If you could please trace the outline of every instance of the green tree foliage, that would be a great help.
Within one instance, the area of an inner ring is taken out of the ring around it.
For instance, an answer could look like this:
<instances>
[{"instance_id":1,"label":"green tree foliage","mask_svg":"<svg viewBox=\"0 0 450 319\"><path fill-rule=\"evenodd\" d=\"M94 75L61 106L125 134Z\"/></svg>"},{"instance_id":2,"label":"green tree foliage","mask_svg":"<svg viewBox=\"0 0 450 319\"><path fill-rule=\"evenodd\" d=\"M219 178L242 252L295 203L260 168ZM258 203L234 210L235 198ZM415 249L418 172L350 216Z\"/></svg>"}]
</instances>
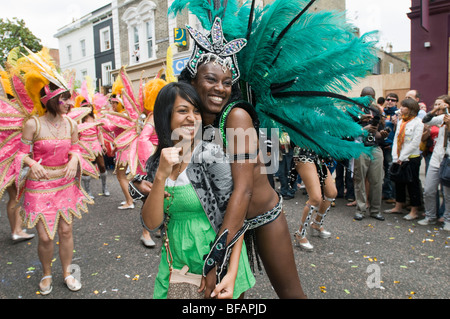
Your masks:
<instances>
[{"instance_id":1,"label":"green tree foliage","mask_svg":"<svg viewBox=\"0 0 450 319\"><path fill-rule=\"evenodd\" d=\"M17 47L21 47L20 51L26 54L25 48L24 50L22 46L27 46L31 51L36 52L40 51L42 48L41 40L34 35L26 26L24 20L15 17L11 19L6 19L0 18L0 63L3 67L9 53L13 48Z\"/></svg>"}]
</instances>

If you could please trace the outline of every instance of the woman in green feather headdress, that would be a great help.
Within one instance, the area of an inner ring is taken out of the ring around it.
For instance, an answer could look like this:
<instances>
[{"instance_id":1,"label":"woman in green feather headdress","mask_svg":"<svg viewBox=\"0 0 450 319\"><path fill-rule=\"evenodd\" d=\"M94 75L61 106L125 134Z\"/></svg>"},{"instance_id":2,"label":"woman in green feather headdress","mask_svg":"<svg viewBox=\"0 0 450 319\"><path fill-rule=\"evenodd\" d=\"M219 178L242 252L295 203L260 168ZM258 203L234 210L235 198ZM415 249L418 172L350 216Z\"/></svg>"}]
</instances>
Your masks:
<instances>
[{"instance_id":1,"label":"woman in green feather headdress","mask_svg":"<svg viewBox=\"0 0 450 319\"><path fill-rule=\"evenodd\" d=\"M242 228L252 235L265 269L278 296L282 298L305 298L296 269L290 237L280 198L271 187L264 173L265 168L259 157L258 139L259 127L281 129L287 132L295 144L320 156L339 159L357 157L363 152L372 151L349 140L364 135L364 130L352 119L369 101L346 98L340 93L348 91L355 82L366 75L376 60L374 43L369 36L356 37L350 24L345 23L342 14L327 12L307 13L308 8L316 1L296 0L276 0L262 9L255 6L255 1L239 6L237 0L175 0L168 12L176 14L186 7L198 17L204 29L212 31L204 34L190 27L187 28L195 42L194 50L184 73L203 98L209 114L202 114L204 124L212 124L215 116L216 125L221 131L226 150L234 161L231 165L234 189L228 204L217 242L224 240L227 244ZM247 142L242 149L236 149L237 142L242 140L238 134L228 138L224 132L228 129L240 129L248 134L244 136ZM240 84L247 101L233 102L230 98L232 86L236 88ZM228 74L228 84L218 80L221 73ZM217 252L213 246L210 255L214 257ZM213 259L211 265L217 264L217 260ZM204 273L210 273L205 266Z\"/></svg>"}]
</instances>

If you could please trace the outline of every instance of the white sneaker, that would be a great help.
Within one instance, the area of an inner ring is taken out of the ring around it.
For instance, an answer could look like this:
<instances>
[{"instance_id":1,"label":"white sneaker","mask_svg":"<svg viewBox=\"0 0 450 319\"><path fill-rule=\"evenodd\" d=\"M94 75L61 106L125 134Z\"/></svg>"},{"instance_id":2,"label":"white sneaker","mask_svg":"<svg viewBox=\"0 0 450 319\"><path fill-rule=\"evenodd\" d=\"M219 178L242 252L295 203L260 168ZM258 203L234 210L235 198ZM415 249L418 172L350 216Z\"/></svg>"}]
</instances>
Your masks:
<instances>
[{"instance_id":1,"label":"white sneaker","mask_svg":"<svg viewBox=\"0 0 450 319\"><path fill-rule=\"evenodd\" d=\"M436 219L428 218L430 217L425 217L425 218L417 222L418 224L423 226L436 224Z\"/></svg>"},{"instance_id":2,"label":"white sneaker","mask_svg":"<svg viewBox=\"0 0 450 319\"><path fill-rule=\"evenodd\" d=\"M443 228L445 231L450 231L450 222L445 222Z\"/></svg>"},{"instance_id":3,"label":"white sneaker","mask_svg":"<svg viewBox=\"0 0 450 319\"><path fill-rule=\"evenodd\" d=\"M129 205L131 206L127 206L123 205L118 207L119 210L133 209L135 208L134 204Z\"/></svg>"}]
</instances>

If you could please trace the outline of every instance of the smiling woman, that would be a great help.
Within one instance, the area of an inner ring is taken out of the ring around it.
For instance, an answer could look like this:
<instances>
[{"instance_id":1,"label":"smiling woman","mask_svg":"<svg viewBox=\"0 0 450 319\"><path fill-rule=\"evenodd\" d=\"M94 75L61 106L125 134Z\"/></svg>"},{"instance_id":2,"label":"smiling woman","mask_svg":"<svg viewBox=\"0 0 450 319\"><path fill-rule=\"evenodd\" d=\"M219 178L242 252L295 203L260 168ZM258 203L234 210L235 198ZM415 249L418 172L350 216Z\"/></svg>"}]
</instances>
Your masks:
<instances>
[{"instance_id":1,"label":"smiling woman","mask_svg":"<svg viewBox=\"0 0 450 319\"><path fill-rule=\"evenodd\" d=\"M9 69L15 74L24 74L26 92L35 112L41 114L32 116L24 125L15 164L17 171L16 183L19 198L23 195L23 204L21 211L24 222L28 228L36 227L39 237L38 251L43 270L43 276L39 284L41 295L48 295L52 290L52 262L54 250L54 238L58 233L59 241L59 249L64 281L68 288L73 291L77 291L82 287L80 281L72 276L70 267L72 260L74 244L72 230L72 224L75 218L82 218L82 212L87 212L87 203L94 203L80 187L81 156L78 140L78 131L76 123L65 115L71 105L71 94L68 85L52 63L47 50L35 54L28 50L30 55L18 60L14 70ZM22 94L18 99L24 102L25 98Z\"/></svg>"},{"instance_id":2,"label":"smiling woman","mask_svg":"<svg viewBox=\"0 0 450 319\"><path fill-rule=\"evenodd\" d=\"M195 122L201 122L200 110L202 102L194 88L189 83L175 82L165 86L158 95L154 110L155 126L159 141L157 150L147 163L148 179L153 185L150 193L145 201L142 211L143 225L151 230L163 225L166 231L165 244L162 251L158 274L155 281L154 298L168 298L171 287L170 280L172 272L188 266L190 273L202 277L204 257L209 252L211 243L215 238L223 219L225 205L233 186L229 165L220 151L210 142L201 141L199 145L194 145L194 138L196 131ZM231 253L228 271L222 277L213 294L221 298L237 298L255 283L247 258L241 258L247 254L242 239L237 240ZM211 291L205 289L205 282L204 281L192 295L176 296L180 298L210 298ZM165 192L171 195L165 199ZM176 129L177 135L172 134Z\"/></svg>"}]
</instances>

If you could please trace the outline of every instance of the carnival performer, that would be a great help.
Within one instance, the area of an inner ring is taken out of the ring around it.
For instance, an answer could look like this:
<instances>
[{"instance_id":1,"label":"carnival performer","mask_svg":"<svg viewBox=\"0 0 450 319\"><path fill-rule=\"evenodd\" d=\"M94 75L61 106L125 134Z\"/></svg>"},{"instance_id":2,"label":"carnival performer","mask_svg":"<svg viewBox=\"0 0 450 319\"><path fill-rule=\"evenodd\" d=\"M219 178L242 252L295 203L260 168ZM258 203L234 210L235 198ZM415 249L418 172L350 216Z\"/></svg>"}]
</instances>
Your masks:
<instances>
[{"instance_id":1,"label":"carnival performer","mask_svg":"<svg viewBox=\"0 0 450 319\"><path fill-rule=\"evenodd\" d=\"M158 140L154 127L153 118L153 110L154 98L161 87L167 83L157 78L150 81L144 85L143 80L140 81L139 94L135 94L130 81L123 66L119 73L118 79L122 85L121 95L126 114L115 112L104 112L110 122L114 125L123 129L123 132L118 135L114 140L116 148L116 172L123 191L127 197L131 198L131 205L127 206L128 202L118 209L134 208L133 200L128 191L128 187L129 179L139 174L145 174L145 167L147 159L154 153ZM150 233L144 228L141 238L142 243L147 247L154 247L155 243L151 237Z\"/></svg>"},{"instance_id":2,"label":"carnival performer","mask_svg":"<svg viewBox=\"0 0 450 319\"><path fill-rule=\"evenodd\" d=\"M22 220L20 216L20 206L17 200L17 190L13 180L15 180L14 159L18 151L24 123L30 116L34 106L32 102L25 93L22 97L19 93L25 91L23 81L16 76L2 69L0 72L1 77L0 88L0 173L0 199L3 195L5 190L8 192L9 198L6 206L8 219L10 224L12 241L17 242L34 238L36 234L27 234L26 229L22 229ZM18 49L13 49L8 58Z\"/></svg>"},{"instance_id":3,"label":"carnival performer","mask_svg":"<svg viewBox=\"0 0 450 319\"><path fill-rule=\"evenodd\" d=\"M39 238L38 253L43 269L43 276L39 284L40 293L47 296L52 290L52 263L54 247L54 239L57 232L59 237L59 253L61 261L64 281L69 290L76 291L82 288L80 281L71 275L71 265L74 247L72 227L74 217L81 218L83 211L87 212L87 203L94 203L81 187L80 182L80 152L78 144L78 132L76 123L66 116L71 103L71 94L64 79L56 70L46 49L37 54L28 50L29 55L19 60L17 68L24 73L25 86L28 94L40 116L33 116L25 123L19 151L15 160L16 171L20 172L16 175L16 183L19 197L23 196L23 201L21 213L28 228L36 227Z\"/></svg>"},{"instance_id":4,"label":"carnival performer","mask_svg":"<svg viewBox=\"0 0 450 319\"><path fill-rule=\"evenodd\" d=\"M118 208L119 210L134 209L134 204L132 199L128 192L128 181L127 176L128 162L125 147L118 148L114 140L128 128L122 124L122 117L127 119L127 110L124 108L122 96L122 91L124 86L122 82L122 79L119 75L113 84L112 91L110 97L110 101L113 111L105 111L101 113L105 116L98 120L104 124L101 128L106 134L110 134L113 141L114 149L110 152L114 154L115 162L115 166L114 173L116 176L125 199ZM109 113L113 114L114 118L110 118ZM116 119L120 120L119 123L111 119Z\"/></svg>"},{"instance_id":5,"label":"carnival performer","mask_svg":"<svg viewBox=\"0 0 450 319\"><path fill-rule=\"evenodd\" d=\"M303 210L301 220L301 225L294 235L295 241L303 250L309 251L313 251L313 246L306 237L307 228L311 225L312 235L321 238L327 238L331 237L331 233L323 228L323 224L324 220L330 209L332 203L337 195L337 191L334 179L327 165L332 162L331 158L326 159L322 158L315 153L306 149L301 149L297 147L294 153L294 170L299 174L303 181L309 198Z\"/></svg>"},{"instance_id":6,"label":"carnival performer","mask_svg":"<svg viewBox=\"0 0 450 319\"><path fill-rule=\"evenodd\" d=\"M365 134L348 113L362 112L355 104L365 102L347 98L335 92L349 90L353 81L365 76L368 65L375 62L374 41L368 41L368 37L357 38L339 15L329 12L307 13L307 9L314 3L301 0L277 0L261 10L255 10L255 0L240 7L236 1L227 1L224 7L220 1L193 1L175 0L168 12L177 13L186 7L198 17L204 29L211 31L205 35L187 25L188 30L195 41L194 49L183 76L193 84L205 104L206 114L202 114L204 124L211 124L215 119L230 158L236 160L231 165L234 187L216 243L229 242L240 229L254 229L255 242L269 278L280 298L305 298L295 265L290 237L280 198L273 190L264 175L265 167L259 159L259 148L258 139L259 127L282 129L288 133L295 144L313 150L320 155L339 159L356 157L363 152L371 152L364 147L343 139L346 137L359 137ZM239 129L250 133L250 140L242 149L235 149L239 136L226 137L225 132L230 129ZM230 98L233 85L236 89L239 77L243 82L241 87L250 103L242 101L234 103ZM204 272L210 276L211 265L221 264L219 258L210 261L207 256ZM209 256L217 255L217 246L213 245ZM336 106L336 101L342 101L342 105ZM338 119L340 126L332 125ZM305 47L299 51L300 44Z\"/></svg>"},{"instance_id":7,"label":"carnival performer","mask_svg":"<svg viewBox=\"0 0 450 319\"><path fill-rule=\"evenodd\" d=\"M187 264L191 273L201 276L204 262L203 257L210 249L210 242L214 240L223 218L223 213L217 204L214 208L208 204L212 201L223 204L223 199L230 195L233 186L229 164L213 151L218 150L214 144L201 141L195 145L194 140L197 130L201 130L201 100L193 87L186 83L170 83L163 88L157 97L154 114L159 144L156 152L148 161L148 180L153 182L153 187L142 209L143 224L152 229L158 228L166 218L166 234L168 240L163 248L157 277L155 281L154 298L166 298L170 287L169 280L172 269L180 269ZM242 236L233 247L227 274L223 276L213 295L219 298L236 298L254 285L254 279L247 258L235 258L240 255L243 240ZM205 177L204 182L211 186L209 192L196 182L201 176ZM169 197L165 200L165 192L170 193ZM213 176L221 172L220 179ZM204 283L199 289L199 294L204 288ZM214 162L215 158L223 161ZM184 298L189 296L178 296L178 298ZM207 299L211 294L206 294Z\"/></svg>"},{"instance_id":8,"label":"carnival performer","mask_svg":"<svg viewBox=\"0 0 450 319\"><path fill-rule=\"evenodd\" d=\"M108 102L108 98L100 93L96 93L92 84L92 80L88 77L86 77L81 86L80 93L77 97L74 109L78 107L88 107L91 111L83 117L78 125L80 144L85 151L81 154L95 163L85 170L82 178L83 182L84 188L92 199L93 197L90 187L91 178L101 178L102 190L102 195L106 196L110 196L106 181L107 179L107 174L104 157L106 150L104 135L100 128L104 123L98 120L98 115L100 111Z\"/></svg>"}]
</instances>

